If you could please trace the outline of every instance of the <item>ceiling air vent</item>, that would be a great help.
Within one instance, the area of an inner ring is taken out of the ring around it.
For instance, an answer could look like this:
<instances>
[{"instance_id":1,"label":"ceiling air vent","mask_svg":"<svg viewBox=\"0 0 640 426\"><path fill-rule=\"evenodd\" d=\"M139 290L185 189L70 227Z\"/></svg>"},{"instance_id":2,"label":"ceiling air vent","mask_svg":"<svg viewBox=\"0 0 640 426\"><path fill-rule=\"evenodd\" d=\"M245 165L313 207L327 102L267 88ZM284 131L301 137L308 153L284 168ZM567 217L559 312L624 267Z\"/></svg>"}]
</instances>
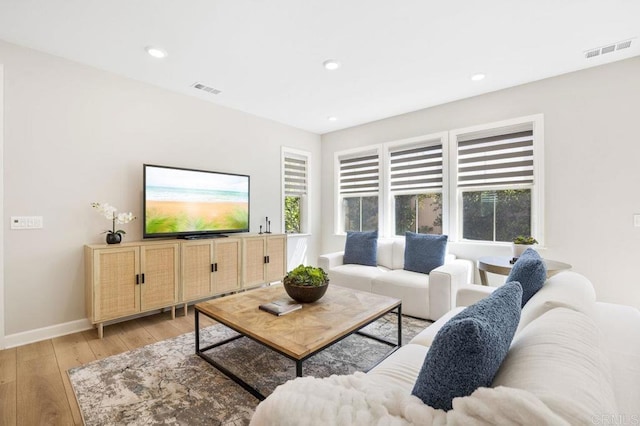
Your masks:
<instances>
[{"instance_id":1,"label":"ceiling air vent","mask_svg":"<svg viewBox=\"0 0 640 426\"><path fill-rule=\"evenodd\" d=\"M219 90L214 88L198 82L197 82L191 85L191 87L200 90L216 95L220 94L222 92Z\"/></svg>"},{"instance_id":2,"label":"ceiling air vent","mask_svg":"<svg viewBox=\"0 0 640 426\"><path fill-rule=\"evenodd\" d=\"M588 50L584 52L585 58L588 59L602 55L610 53L623 49L630 48L632 40L619 41L613 44L601 47Z\"/></svg>"},{"instance_id":3,"label":"ceiling air vent","mask_svg":"<svg viewBox=\"0 0 640 426\"><path fill-rule=\"evenodd\" d=\"M631 40L626 40L628 41L625 41L617 43L616 48L616 50L620 50L622 49L629 48L631 45Z\"/></svg>"}]
</instances>

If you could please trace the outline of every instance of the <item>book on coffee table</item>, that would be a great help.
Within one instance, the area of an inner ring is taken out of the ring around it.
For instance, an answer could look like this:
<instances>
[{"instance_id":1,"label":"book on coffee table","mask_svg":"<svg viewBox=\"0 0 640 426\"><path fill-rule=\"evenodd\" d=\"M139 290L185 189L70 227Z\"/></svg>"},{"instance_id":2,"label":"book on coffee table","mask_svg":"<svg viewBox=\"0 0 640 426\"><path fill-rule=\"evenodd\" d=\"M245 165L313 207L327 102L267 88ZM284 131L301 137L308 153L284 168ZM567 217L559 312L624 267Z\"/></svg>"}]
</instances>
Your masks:
<instances>
[{"instance_id":1,"label":"book on coffee table","mask_svg":"<svg viewBox=\"0 0 640 426\"><path fill-rule=\"evenodd\" d=\"M259 308L260 309L275 315L281 316L294 311L302 308L302 305L290 299L284 298L260 305Z\"/></svg>"}]
</instances>

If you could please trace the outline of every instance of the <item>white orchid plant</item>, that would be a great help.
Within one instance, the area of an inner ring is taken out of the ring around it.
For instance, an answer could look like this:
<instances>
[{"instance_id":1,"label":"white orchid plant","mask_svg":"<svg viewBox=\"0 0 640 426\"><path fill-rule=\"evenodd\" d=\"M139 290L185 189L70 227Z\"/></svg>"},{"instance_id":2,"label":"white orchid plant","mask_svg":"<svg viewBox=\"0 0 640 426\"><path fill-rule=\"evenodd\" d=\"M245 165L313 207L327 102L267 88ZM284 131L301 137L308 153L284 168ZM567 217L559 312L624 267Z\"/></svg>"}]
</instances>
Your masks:
<instances>
[{"instance_id":1,"label":"white orchid plant","mask_svg":"<svg viewBox=\"0 0 640 426\"><path fill-rule=\"evenodd\" d=\"M116 224L125 224L131 222L137 218L130 212L123 213L125 212L118 213L117 208L107 203L103 202L95 202L90 205L99 211L103 216L112 221L112 229L104 231L104 233L111 234L127 234L123 229L116 230Z\"/></svg>"}]
</instances>

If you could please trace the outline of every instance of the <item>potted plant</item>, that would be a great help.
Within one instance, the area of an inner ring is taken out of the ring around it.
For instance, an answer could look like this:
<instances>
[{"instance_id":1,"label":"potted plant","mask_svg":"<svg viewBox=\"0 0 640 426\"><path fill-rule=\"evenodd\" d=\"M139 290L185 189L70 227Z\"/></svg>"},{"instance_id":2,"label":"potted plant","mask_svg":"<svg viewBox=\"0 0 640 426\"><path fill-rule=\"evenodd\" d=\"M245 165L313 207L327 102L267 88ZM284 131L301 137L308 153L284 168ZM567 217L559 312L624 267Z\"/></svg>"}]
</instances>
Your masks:
<instances>
[{"instance_id":1,"label":"potted plant","mask_svg":"<svg viewBox=\"0 0 640 426\"><path fill-rule=\"evenodd\" d=\"M112 229L104 231L106 235L106 242L109 244L116 244L120 243L123 235L127 233L121 229L116 230L116 224L126 224L137 218L130 212L126 213L118 213L116 207L104 202L100 203L95 202L90 205L99 211L103 216L112 221Z\"/></svg>"},{"instance_id":2,"label":"potted plant","mask_svg":"<svg viewBox=\"0 0 640 426\"><path fill-rule=\"evenodd\" d=\"M539 243L533 236L529 236L519 235L513 239L513 258L517 258L528 248L533 245Z\"/></svg>"},{"instance_id":3,"label":"potted plant","mask_svg":"<svg viewBox=\"0 0 640 426\"><path fill-rule=\"evenodd\" d=\"M325 293L328 287L329 281L328 275L322 268L310 266L305 266L301 264L286 275L283 279L283 285L288 295L293 299L302 303L310 303L319 300Z\"/></svg>"}]
</instances>

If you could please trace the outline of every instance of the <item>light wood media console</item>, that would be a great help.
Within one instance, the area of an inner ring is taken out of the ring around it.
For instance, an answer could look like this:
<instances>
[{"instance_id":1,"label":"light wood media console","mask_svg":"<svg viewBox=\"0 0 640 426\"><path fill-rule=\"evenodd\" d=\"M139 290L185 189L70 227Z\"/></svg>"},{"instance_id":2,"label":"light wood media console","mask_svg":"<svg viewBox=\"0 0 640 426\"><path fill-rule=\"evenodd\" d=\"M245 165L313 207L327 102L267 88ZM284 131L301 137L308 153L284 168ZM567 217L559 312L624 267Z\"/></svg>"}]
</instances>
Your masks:
<instances>
[{"instance_id":1,"label":"light wood media console","mask_svg":"<svg viewBox=\"0 0 640 426\"><path fill-rule=\"evenodd\" d=\"M238 234L223 238L188 240L159 240L130 242L113 245L102 244L85 246L85 299L87 318L98 327L98 335L102 339L104 323L155 310L170 308L174 319L176 306L183 306L186 315L188 303L242 290L281 280L287 272L286 234Z\"/></svg>"}]
</instances>

